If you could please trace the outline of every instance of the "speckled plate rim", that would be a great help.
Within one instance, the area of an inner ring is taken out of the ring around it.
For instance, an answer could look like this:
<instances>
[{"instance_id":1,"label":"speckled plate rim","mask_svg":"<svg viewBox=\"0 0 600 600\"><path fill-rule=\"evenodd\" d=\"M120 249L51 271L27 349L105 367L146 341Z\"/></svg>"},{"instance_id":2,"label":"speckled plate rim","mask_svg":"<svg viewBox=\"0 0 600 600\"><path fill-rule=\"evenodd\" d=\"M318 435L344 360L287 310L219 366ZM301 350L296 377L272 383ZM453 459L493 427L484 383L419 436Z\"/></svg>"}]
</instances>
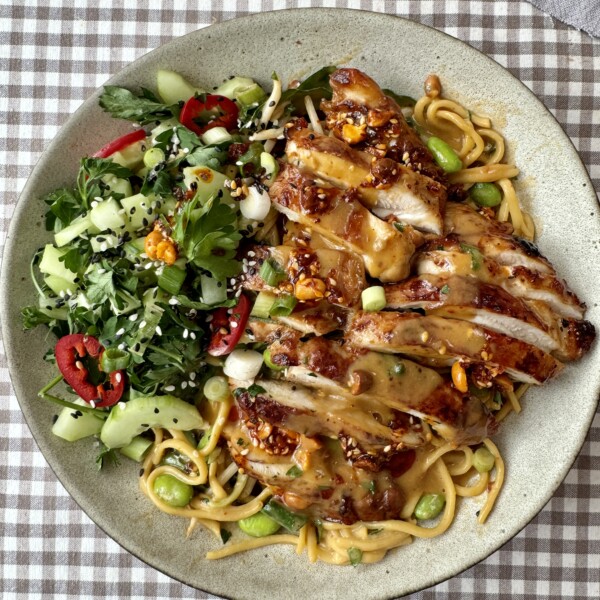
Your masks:
<instances>
[{"instance_id":1,"label":"speckled plate rim","mask_svg":"<svg viewBox=\"0 0 600 600\"><path fill-rule=\"evenodd\" d=\"M28 207L37 197L34 193L45 164L67 136L75 130L77 122L95 106L98 95L97 91L75 112L40 158L21 195L12 219L4 252L0 287L2 296L1 309L5 346L11 378L25 417L36 441L60 481L83 509L104 531L130 552L164 573L186 584L224 596L247 597L232 590L231 585L218 585L214 581L201 585L154 558L132 539L124 535L118 521L102 510L75 478L70 476L49 444L47 435L48 425L40 422L36 405L27 400L23 383L23 366L12 343L19 337L19 325L14 323L14 312L10 310L10 285L16 275L10 270L18 250L15 242ZM135 74L172 45L193 45L208 37L226 36L237 29L242 22L250 28L258 26L271 27L296 19L298 24L313 23L328 19L351 22L359 18L375 21L384 28L422 35L435 41L444 39L460 53L486 60L491 70L497 72L501 71L511 79L511 85L522 89L539 111L539 119L554 128L569 154L568 161L571 168L577 170L574 179L588 186L586 208L597 207L597 200L587 173L573 146L554 118L523 84L495 62L459 40L423 25L388 15L343 9L293 9L250 16L214 25L179 38L143 56L125 68L107 82L116 85L135 78ZM600 388L600 384L597 380L593 389L588 390L590 400L585 413L581 414L576 434L571 440L568 456L562 458L560 467L533 506L522 512L501 535L496 535L492 544L460 559L459 563L417 579L395 583L371 590L371 597L386 598L408 593L427 587L459 573L487 557L520 531L543 507L555 492L579 453L594 415ZM362 568L344 575L349 587L355 583L357 572L364 578L367 572ZM296 569L304 570L308 577L319 567L297 566L304 559L294 557ZM387 560L388 566L402 563L402 549ZM262 561L257 555L253 558L240 557L240 563L245 564ZM600 228L597 217L592 228L596 235L600 235ZM274 597L283 597L281 588L276 588ZM349 590L344 590L342 596L349 597ZM327 567L321 567L329 573L334 573ZM304 589L301 596L310 597ZM297 36L302 37L304 31L300 30Z\"/></svg>"}]
</instances>

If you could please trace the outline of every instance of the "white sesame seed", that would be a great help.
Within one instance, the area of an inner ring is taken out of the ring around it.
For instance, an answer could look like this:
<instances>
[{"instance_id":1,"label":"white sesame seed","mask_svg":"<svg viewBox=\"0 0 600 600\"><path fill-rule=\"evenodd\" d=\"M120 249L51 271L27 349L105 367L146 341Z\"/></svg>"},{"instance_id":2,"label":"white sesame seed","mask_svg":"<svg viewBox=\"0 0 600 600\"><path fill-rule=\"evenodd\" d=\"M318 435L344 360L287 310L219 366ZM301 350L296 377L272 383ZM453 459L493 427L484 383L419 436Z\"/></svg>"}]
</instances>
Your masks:
<instances>
[{"instance_id":1,"label":"white sesame seed","mask_svg":"<svg viewBox=\"0 0 600 600\"><path fill-rule=\"evenodd\" d=\"M145 320L142 320L139 325L140 328L144 328L146 325L147 324Z\"/></svg>"},{"instance_id":2,"label":"white sesame seed","mask_svg":"<svg viewBox=\"0 0 600 600\"><path fill-rule=\"evenodd\" d=\"M249 453L249 449L247 448L243 450L242 450L240 454L243 456L245 456Z\"/></svg>"},{"instance_id":3,"label":"white sesame seed","mask_svg":"<svg viewBox=\"0 0 600 600\"><path fill-rule=\"evenodd\" d=\"M118 345L118 349L120 350L124 350L126 346L125 343L122 343Z\"/></svg>"},{"instance_id":4,"label":"white sesame seed","mask_svg":"<svg viewBox=\"0 0 600 600\"><path fill-rule=\"evenodd\" d=\"M59 292L59 296L62 298L66 297L65 296L65 292L66 291L62 290Z\"/></svg>"},{"instance_id":5,"label":"white sesame seed","mask_svg":"<svg viewBox=\"0 0 600 600\"><path fill-rule=\"evenodd\" d=\"M170 392L174 391L176 386L170 385L164 388L165 391Z\"/></svg>"},{"instance_id":6,"label":"white sesame seed","mask_svg":"<svg viewBox=\"0 0 600 600\"><path fill-rule=\"evenodd\" d=\"M235 285L236 281L236 279L235 278L231 278L230 280L230 284L233 285Z\"/></svg>"},{"instance_id":7,"label":"white sesame seed","mask_svg":"<svg viewBox=\"0 0 600 600\"><path fill-rule=\"evenodd\" d=\"M125 329L124 328L120 328L116 333L116 336L121 336L125 333Z\"/></svg>"},{"instance_id":8,"label":"white sesame seed","mask_svg":"<svg viewBox=\"0 0 600 600\"><path fill-rule=\"evenodd\" d=\"M240 297L242 293L242 289L241 288L237 290L235 294L235 297Z\"/></svg>"},{"instance_id":9,"label":"white sesame seed","mask_svg":"<svg viewBox=\"0 0 600 600\"><path fill-rule=\"evenodd\" d=\"M176 297L173 297L169 299L168 303L173 306L180 304Z\"/></svg>"},{"instance_id":10,"label":"white sesame seed","mask_svg":"<svg viewBox=\"0 0 600 600\"><path fill-rule=\"evenodd\" d=\"M107 243L106 242L102 242L100 246L101 253L107 251L108 247Z\"/></svg>"},{"instance_id":11,"label":"white sesame seed","mask_svg":"<svg viewBox=\"0 0 600 600\"><path fill-rule=\"evenodd\" d=\"M192 381L188 381L187 384L188 382L189 387L194 388L196 387L196 383Z\"/></svg>"},{"instance_id":12,"label":"white sesame seed","mask_svg":"<svg viewBox=\"0 0 600 600\"><path fill-rule=\"evenodd\" d=\"M194 332L190 332L190 336L192 340L195 340L196 338L196 334Z\"/></svg>"},{"instance_id":13,"label":"white sesame seed","mask_svg":"<svg viewBox=\"0 0 600 600\"><path fill-rule=\"evenodd\" d=\"M162 330L159 325L157 325L155 331L157 335L161 336L162 334Z\"/></svg>"},{"instance_id":14,"label":"white sesame seed","mask_svg":"<svg viewBox=\"0 0 600 600\"><path fill-rule=\"evenodd\" d=\"M188 329L184 329L183 336L184 339L187 339L189 335L189 331Z\"/></svg>"},{"instance_id":15,"label":"white sesame seed","mask_svg":"<svg viewBox=\"0 0 600 600\"><path fill-rule=\"evenodd\" d=\"M182 390L187 388L188 383L185 381L184 380L181 384L181 388Z\"/></svg>"},{"instance_id":16,"label":"white sesame seed","mask_svg":"<svg viewBox=\"0 0 600 600\"><path fill-rule=\"evenodd\" d=\"M106 269L102 268L100 268L96 270L98 274L102 274L106 273Z\"/></svg>"},{"instance_id":17,"label":"white sesame seed","mask_svg":"<svg viewBox=\"0 0 600 600\"><path fill-rule=\"evenodd\" d=\"M144 259L148 258L147 254L146 253L142 253L141 252L140 257Z\"/></svg>"},{"instance_id":18,"label":"white sesame seed","mask_svg":"<svg viewBox=\"0 0 600 600\"><path fill-rule=\"evenodd\" d=\"M90 203L91 208L94 208L98 206L98 201L95 200Z\"/></svg>"},{"instance_id":19,"label":"white sesame seed","mask_svg":"<svg viewBox=\"0 0 600 600\"><path fill-rule=\"evenodd\" d=\"M230 324L231 328L234 329L238 327L238 323L234 321L233 320Z\"/></svg>"},{"instance_id":20,"label":"white sesame seed","mask_svg":"<svg viewBox=\"0 0 600 600\"><path fill-rule=\"evenodd\" d=\"M191 381L194 381L196 378L196 373L193 372L189 374L189 377Z\"/></svg>"},{"instance_id":21,"label":"white sesame seed","mask_svg":"<svg viewBox=\"0 0 600 600\"><path fill-rule=\"evenodd\" d=\"M151 263L147 263L144 267L145 270L149 270L151 267L152 269L153 263L149 262Z\"/></svg>"},{"instance_id":22,"label":"white sesame seed","mask_svg":"<svg viewBox=\"0 0 600 600\"><path fill-rule=\"evenodd\" d=\"M118 403L121 410L125 410L126 408L126 404L124 402L120 402Z\"/></svg>"},{"instance_id":23,"label":"white sesame seed","mask_svg":"<svg viewBox=\"0 0 600 600\"><path fill-rule=\"evenodd\" d=\"M133 322L134 322L138 319L139 315L137 313L129 316L129 320Z\"/></svg>"},{"instance_id":24,"label":"white sesame seed","mask_svg":"<svg viewBox=\"0 0 600 600\"><path fill-rule=\"evenodd\" d=\"M92 408L96 408L96 404L94 400L91 400L89 403Z\"/></svg>"},{"instance_id":25,"label":"white sesame seed","mask_svg":"<svg viewBox=\"0 0 600 600\"><path fill-rule=\"evenodd\" d=\"M117 373L115 377L117 383L120 383L122 379L122 375L121 373Z\"/></svg>"},{"instance_id":26,"label":"white sesame seed","mask_svg":"<svg viewBox=\"0 0 600 600\"><path fill-rule=\"evenodd\" d=\"M253 251L249 251L248 254L249 257L255 257L256 255L257 254Z\"/></svg>"}]
</instances>

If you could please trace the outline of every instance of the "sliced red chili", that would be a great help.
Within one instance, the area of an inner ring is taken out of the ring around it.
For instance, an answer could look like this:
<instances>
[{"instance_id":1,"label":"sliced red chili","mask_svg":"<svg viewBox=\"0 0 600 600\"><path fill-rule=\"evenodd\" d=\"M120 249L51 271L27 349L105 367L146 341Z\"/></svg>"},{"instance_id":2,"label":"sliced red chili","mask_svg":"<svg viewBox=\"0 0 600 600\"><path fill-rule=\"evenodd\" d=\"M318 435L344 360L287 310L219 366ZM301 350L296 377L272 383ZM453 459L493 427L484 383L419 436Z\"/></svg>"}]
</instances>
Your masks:
<instances>
[{"instance_id":1,"label":"sliced red chili","mask_svg":"<svg viewBox=\"0 0 600 600\"><path fill-rule=\"evenodd\" d=\"M234 349L242 335L248 319L250 311L250 302L246 296L242 294L239 299L237 305L230 309L224 308L220 308L215 311L210 325L212 333L212 335L207 352L213 356L221 356L231 353Z\"/></svg>"},{"instance_id":2,"label":"sliced red chili","mask_svg":"<svg viewBox=\"0 0 600 600\"><path fill-rule=\"evenodd\" d=\"M104 146L93 155L94 158L107 158L116 152L121 150L134 143L145 139L146 133L143 129L139 129L130 133L120 137L110 142Z\"/></svg>"},{"instance_id":3,"label":"sliced red chili","mask_svg":"<svg viewBox=\"0 0 600 600\"><path fill-rule=\"evenodd\" d=\"M96 407L100 408L112 406L117 403L123 394L125 383L125 373L120 370L108 373L108 382L98 385L90 381L90 375L83 359L92 360L100 371L100 359L104 349L100 343L95 337L82 334L70 334L59 339L55 347L55 354L58 367L65 380L73 389L77 395L87 402L94 402Z\"/></svg>"},{"instance_id":4,"label":"sliced red chili","mask_svg":"<svg viewBox=\"0 0 600 600\"><path fill-rule=\"evenodd\" d=\"M200 98L193 97L188 100L183 107L180 114L180 122L186 127L199 135L214 127L223 127L229 130L236 128L239 111L237 105L231 100L222 96L208 94Z\"/></svg>"}]
</instances>

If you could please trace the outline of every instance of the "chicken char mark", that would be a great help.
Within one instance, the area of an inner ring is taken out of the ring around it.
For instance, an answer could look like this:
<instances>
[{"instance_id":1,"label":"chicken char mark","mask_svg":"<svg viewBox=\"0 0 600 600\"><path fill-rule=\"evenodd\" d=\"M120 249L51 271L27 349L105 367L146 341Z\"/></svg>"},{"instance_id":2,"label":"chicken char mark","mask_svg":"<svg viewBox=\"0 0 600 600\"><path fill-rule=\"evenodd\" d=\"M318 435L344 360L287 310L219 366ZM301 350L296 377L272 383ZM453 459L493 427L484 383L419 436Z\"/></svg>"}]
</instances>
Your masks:
<instances>
[{"instance_id":1,"label":"chicken char mark","mask_svg":"<svg viewBox=\"0 0 600 600\"><path fill-rule=\"evenodd\" d=\"M412 169L441 183L447 185L443 170L436 164L431 153L422 141L417 132L409 126L398 104L383 92L376 82L358 69L344 68L335 71L330 77L333 94L331 101L322 101L321 108L326 113L327 125L336 137L357 148L380 158L388 157L397 162L404 163Z\"/></svg>"}]
</instances>

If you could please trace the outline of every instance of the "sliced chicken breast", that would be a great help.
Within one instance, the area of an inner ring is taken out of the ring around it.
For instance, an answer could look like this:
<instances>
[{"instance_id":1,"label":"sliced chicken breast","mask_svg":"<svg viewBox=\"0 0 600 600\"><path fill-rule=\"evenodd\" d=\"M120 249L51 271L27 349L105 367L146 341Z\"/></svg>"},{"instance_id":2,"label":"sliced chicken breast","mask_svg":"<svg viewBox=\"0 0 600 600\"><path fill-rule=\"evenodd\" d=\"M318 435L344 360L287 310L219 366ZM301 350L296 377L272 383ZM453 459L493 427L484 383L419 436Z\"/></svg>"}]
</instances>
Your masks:
<instances>
[{"instance_id":1,"label":"sliced chicken breast","mask_svg":"<svg viewBox=\"0 0 600 600\"><path fill-rule=\"evenodd\" d=\"M434 316L424 316L414 313L382 312L376 313L358 312L347 324L346 338L350 344L378 352L403 354L420 358L427 364L438 366L449 365L459 360L464 363L477 365L479 377L488 377L490 381L499 374L506 373L517 381L534 384L540 384L557 374L562 368L562 363L540 349L524 342L464 321Z\"/></svg>"},{"instance_id":2,"label":"sliced chicken breast","mask_svg":"<svg viewBox=\"0 0 600 600\"><path fill-rule=\"evenodd\" d=\"M358 69L350 68L343 68L335 71L330 77L333 94L331 101L323 101L321 107L326 115L328 126L335 136L349 144L373 154L378 157L388 157L398 162L409 164L412 169L438 181L445 182L445 175L415 130L408 125L398 104L383 92L376 82Z\"/></svg>"},{"instance_id":3,"label":"sliced chicken breast","mask_svg":"<svg viewBox=\"0 0 600 600\"><path fill-rule=\"evenodd\" d=\"M292 129L288 130L288 139L286 153L291 163L340 188L356 188L360 195L361 201L376 214L383 218L391 215L399 221L426 232L441 234L443 229L442 211L446 200L446 192L443 185L388 158L378 159L367 154L353 149L337 138L316 134L307 129Z\"/></svg>"},{"instance_id":4,"label":"sliced chicken breast","mask_svg":"<svg viewBox=\"0 0 600 600\"><path fill-rule=\"evenodd\" d=\"M415 248L413 241L407 233L402 233L389 223L382 221L372 214L360 203L354 190L343 191L337 188L318 184L314 179L292 166L286 164L270 189L270 195L277 209L290 219L310 228L321 236L330 240L337 246L343 247L361 257L369 274L384 281L397 281L407 276L409 272L409 264ZM346 269L343 277L353 277L352 271ZM341 271L338 278L332 277L336 280L343 278ZM328 251L316 249L316 253Z\"/></svg>"}]
</instances>

